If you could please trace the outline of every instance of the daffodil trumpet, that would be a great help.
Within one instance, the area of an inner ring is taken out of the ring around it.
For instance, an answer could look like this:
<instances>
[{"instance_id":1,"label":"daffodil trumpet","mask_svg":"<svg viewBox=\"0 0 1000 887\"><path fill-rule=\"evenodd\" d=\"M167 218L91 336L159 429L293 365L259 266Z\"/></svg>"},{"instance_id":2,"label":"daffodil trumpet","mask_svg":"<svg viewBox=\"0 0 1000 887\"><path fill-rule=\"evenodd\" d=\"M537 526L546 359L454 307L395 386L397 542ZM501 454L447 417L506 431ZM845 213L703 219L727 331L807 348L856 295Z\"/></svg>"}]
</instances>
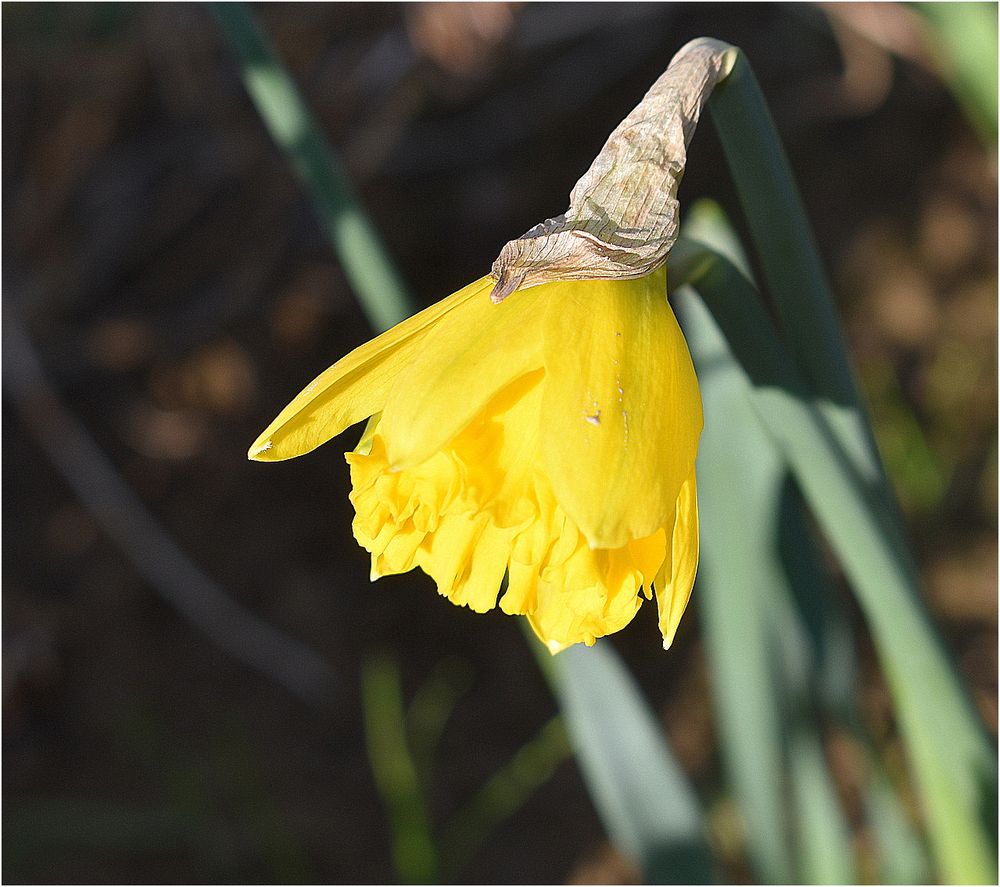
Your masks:
<instances>
[{"instance_id":1,"label":"daffodil trumpet","mask_svg":"<svg viewBox=\"0 0 1000 887\"><path fill-rule=\"evenodd\" d=\"M419 568L433 578L441 595L481 613L499 606L506 614L523 616L552 653L621 630L655 594L662 643L669 648L690 596L699 558L695 459L703 420L698 384L686 344L667 298L665 259L677 235L676 189L684 168L686 144L709 91L728 72L729 47L703 38L683 48L637 108L622 122L572 193L569 210L506 245L488 275L358 347L311 382L276 418L249 449L251 460L284 460L307 453L357 422L369 421L359 445L346 455L351 470L354 536L371 554L371 579Z\"/></svg>"}]
</instances>

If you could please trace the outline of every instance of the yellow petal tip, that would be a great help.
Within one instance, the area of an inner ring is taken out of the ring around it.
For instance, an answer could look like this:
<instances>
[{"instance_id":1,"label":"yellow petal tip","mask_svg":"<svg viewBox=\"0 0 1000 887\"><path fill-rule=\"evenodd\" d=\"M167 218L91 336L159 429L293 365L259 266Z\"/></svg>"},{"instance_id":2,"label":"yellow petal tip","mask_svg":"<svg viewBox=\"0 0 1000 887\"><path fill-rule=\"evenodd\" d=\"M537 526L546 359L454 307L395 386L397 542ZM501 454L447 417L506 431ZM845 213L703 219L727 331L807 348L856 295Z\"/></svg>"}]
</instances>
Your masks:
<instances>
[{"instance_id":1,"label":"yellow petal tip","mask_svg":"<svg viewBox=\"0 0 1000 887\"><path fill-rule=\"evenodd\" d=\"M247 455L249 460L260 461L264 461L262 455L271 449L273 445L272 439L268 439L262 442L258 439L250 448Z\"/></svg>"},{"instance_id":2,"label":"yellow petal tip","mask_svg":"<svg viewBox=\"0 0 1000 887\"><path fill-rule=\"evenodd\" d=\"M663 647L664 651L668 651L672 646L676 636L677 628L677 624L671 628L661 628L661 632L663 636Z\"/></svg>"}]
</instances>

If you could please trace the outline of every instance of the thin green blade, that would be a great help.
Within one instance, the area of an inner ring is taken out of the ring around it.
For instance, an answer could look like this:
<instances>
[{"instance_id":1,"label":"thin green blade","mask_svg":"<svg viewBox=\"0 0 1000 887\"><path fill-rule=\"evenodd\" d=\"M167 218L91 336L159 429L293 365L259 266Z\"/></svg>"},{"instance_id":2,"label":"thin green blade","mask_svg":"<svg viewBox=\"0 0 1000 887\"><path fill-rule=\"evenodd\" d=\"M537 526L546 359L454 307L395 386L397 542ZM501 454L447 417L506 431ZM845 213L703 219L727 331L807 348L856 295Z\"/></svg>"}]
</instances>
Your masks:
<instances>
[{"instance_id":1,"label":"thin green blade","mask_svg":"<svg viewBox=\"0 0 1000 887\"><path fill-rule=\"evenodd\" d=\"M776 530L775 495L785 469L746 396L746 381L725 349L723 340L703 307L699 317L692 312L693 304L682 290L673 297L699 376L706 419L698 457L701 558L696 592L711 671L722 757L742 816L749 860L762 883L788 883L794 880L784 796L784 766L782 746L782 712L769 648L768 601L782 574L768 539Z\"/></svg>"},{"instance_id":2,"label":"thin green blade","mask_svg":"<svg viewBox=\"0 0 1000 887\"><path fill-rule=\"evenodd\" d=\"M239 63L244 85L269 133L283 153L310 198L347 277L373 327L379 332L387 329L415 311L411 298L368 214L356 194L347 172L334 154L292 79L256 22L248 6L242 2L218 2L212 4L212 9Z\"/></svg>"},{"instance_id":3,"label":"thin green blade","mask_svg":"<svg viewBox=\"0 0 1000 887\"><path fill-rule=\"evenodd\" d=\"M804 515L789 508L790 490L785 461L762 426L750 401L751 387L704 305L684 288L674 298L699 374L705 410L705 426L698 461L702 543L702 561L698 590L718 714L721 751L744 819L748 856L761 881L768 883L821 883L856 880L844 814L837 803L818 748L817 714L811 694L820 661L816 634L810 631L794 583L824 588L824 577L802 569L809 565L799 550L811 544L801 524ZM785 544L790 533L795 535L796 551ZM795 799L790 815L785 796ZM797 836L793 855L791 836Z\"/></svg>"}]
</instances>

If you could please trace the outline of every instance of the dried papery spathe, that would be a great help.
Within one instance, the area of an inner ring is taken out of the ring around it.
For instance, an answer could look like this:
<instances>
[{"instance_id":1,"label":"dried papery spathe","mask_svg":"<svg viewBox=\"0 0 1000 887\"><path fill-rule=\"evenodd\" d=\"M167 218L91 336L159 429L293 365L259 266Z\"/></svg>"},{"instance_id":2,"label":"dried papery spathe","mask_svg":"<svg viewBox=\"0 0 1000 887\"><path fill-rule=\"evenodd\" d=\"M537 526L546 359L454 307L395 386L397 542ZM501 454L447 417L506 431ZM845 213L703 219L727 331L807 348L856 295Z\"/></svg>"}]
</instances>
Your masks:
<instances>
[{"instance_id":1,"label":"dried papery spathe","mask_svg":"<svg viewBox=\"0 0 1000 887\"><path fill-rule=\"evenodd\" d=\"M570 193L570 205L565 213L534 226L521 237L507 243L492 266L492 274L498 281L490 297L498 303L516 290L558 280L639 278L663 264L677 238L680 223L677 192L686 164L686 149L711 91L730 72L737 50L712 38L698 38L685 45L635 109L616 128L592 164Z\"/></svg>"}]
</instances>

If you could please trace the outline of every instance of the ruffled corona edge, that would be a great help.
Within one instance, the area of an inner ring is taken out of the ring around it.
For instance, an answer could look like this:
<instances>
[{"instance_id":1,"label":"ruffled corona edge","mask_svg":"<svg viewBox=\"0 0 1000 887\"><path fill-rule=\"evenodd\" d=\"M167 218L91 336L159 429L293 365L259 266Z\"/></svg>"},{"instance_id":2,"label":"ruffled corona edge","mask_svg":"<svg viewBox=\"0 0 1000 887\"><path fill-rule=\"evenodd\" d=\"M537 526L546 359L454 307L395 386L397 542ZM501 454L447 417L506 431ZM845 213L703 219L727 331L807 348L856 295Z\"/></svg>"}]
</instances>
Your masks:
<instances>
[{"instance_id":1,"label":"ruffled corona edge","mask_svg":"<svg viewBox=\"0 0 1000 887\"><path fill-rule=\"evenodd\" d=\"M441 595L481 613L494 608L505 576L506 588L498 603L505 613L526 616L537 635L553 653L579 642L592 645L597 638L620 630L630 622L656 582L661 631L668 645L688 599L697 561L697 532L693 473L682 489L672 525L617 548L591 548L580 529L557 503L547 478L538 469L539 424L545 372L535 370L508 386L449 444L419 464L393 472L386 455L386 444L375 426L358 450L346 456L351 468L355 538L372 554L372 578L406 572L417 566L434 579Z\"/></svg>"}]
</instances>

